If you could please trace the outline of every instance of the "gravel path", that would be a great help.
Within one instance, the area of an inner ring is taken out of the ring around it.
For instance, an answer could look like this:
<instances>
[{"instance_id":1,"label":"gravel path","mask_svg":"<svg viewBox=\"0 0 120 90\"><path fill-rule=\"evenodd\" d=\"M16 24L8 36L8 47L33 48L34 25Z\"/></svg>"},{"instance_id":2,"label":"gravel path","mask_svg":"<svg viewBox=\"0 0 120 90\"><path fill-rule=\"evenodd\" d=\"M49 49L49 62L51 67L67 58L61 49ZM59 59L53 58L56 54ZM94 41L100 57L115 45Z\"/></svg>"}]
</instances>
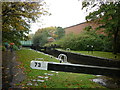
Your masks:
<instances>
[{"instance_id":1,"label":"gravel path","mask_svg":"<svg viewBox=\"0 0 120 90\"><path fill-rule=\"evenodd\" d=\"M20 65L20 63L16 61L16 56L15 52L12 52L12 53L9 51L5 51L3 52L2 53L2 87L3 89L16 88L21 88L21 86L17 86L14 84L19 84L21 82L25 79L25 74L24 74L22 69L16 66Z\"/></svg>"}]
</instances>

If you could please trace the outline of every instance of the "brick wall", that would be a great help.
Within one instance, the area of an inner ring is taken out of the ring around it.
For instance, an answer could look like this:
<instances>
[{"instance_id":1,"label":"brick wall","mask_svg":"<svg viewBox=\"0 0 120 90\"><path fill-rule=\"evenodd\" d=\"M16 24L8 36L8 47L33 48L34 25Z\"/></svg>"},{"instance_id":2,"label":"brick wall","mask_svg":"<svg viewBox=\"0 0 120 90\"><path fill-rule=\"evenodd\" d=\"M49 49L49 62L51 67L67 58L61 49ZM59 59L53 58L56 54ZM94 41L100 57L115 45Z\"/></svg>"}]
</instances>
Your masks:
<instances>
[{"instance_id":1,"label":"brick wall","mask_svg":"<svg viewBox=\"0 0 120 90\"><path fill-rule=\"evenodd\" d=\"M65 34L71 34L69 33L79 34L82 30L83 32L83 29L87 26L92 26L93 29L97 27L99 27L97 26L99 25L94 22L85 22L83 23L82 23L72 26L65 28Z\"/></svg>"}]
</instances>

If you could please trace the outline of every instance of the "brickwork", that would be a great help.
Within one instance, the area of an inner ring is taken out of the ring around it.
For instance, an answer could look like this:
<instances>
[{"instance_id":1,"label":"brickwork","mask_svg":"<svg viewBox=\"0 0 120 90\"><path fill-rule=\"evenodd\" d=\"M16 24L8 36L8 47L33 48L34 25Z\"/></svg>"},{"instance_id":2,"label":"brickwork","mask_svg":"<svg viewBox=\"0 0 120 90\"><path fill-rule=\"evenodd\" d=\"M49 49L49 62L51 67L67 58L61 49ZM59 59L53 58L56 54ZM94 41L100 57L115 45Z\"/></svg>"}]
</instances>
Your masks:
<instances>
[{"instance_id":1,"label":"brickwork","mask_svg":"<svg viewBox=\"0 0 120 90\"><path fill-rule=\"evenodd\" d=\"M72 26L65 28L65 34L69 34L72 33L77 34L81 33L86 26L92 26L93 30L94 29L99 26L97 25L99 24L97 24L94 22L86 22L82 23Z\"/></svg>"}]
</instances>

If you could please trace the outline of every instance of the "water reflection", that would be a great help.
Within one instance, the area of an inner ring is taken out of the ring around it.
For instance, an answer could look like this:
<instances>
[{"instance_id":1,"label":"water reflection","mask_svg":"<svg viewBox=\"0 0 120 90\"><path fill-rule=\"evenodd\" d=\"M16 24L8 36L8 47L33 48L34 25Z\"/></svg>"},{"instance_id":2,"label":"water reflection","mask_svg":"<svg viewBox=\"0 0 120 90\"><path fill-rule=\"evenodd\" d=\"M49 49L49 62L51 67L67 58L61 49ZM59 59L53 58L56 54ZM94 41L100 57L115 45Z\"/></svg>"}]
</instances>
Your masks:
<instances>
[{"instance_id":1,"label":"water reflection","mask_svg":"<svg viewBox=\"0 0 120 90\"><path fill-rule=\"evenodd\" d=\"M99 77L95 79L92 79L92 81L102 85L108 88L120 88L120 78L112 78L104 76L99 75L101 76L97 75Z\"/></svg>"}]
</instances>

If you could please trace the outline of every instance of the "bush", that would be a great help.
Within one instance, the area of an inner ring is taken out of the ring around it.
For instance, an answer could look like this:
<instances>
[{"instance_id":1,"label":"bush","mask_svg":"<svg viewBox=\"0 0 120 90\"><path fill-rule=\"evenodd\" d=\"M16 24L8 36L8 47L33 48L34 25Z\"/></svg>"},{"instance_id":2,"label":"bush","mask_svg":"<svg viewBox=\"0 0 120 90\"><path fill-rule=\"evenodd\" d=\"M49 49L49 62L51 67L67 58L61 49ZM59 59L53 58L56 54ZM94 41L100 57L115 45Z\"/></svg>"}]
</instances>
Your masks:
<instances>
[{"instance_id":1,"label":"bush","mask_svg":"<svg viewBox=\"0 0 120 90\"><path fill-rule=\"evenodd\" d=\"M6 50L5 46L2 46L2 51L5 51Z\"/></svg>"},{"instance_id":2,"label":"bush","mask_svg":"<svg viewBox=\"0 0 120 90\"><path fill-rule=\"evenodd\" d=\"M101 38L101 35L98 35L94 33L94 34L83 33L78 35L71 34L66 36L60 40L55 42L64 48L63 49L69 48L73 50L79 50L83 51L88 50L88 46L87 48L88 44L90 47L93 46L93 49L97 51L111 51L112 50L111 43L108 39L105 39L108 37L103 36L105 37L102 36Z\"/></svg>"},{"instance_id":3,"label":"bush","mask_svg":"<svg viewBox=\"0 0 120 90\"><path fill-rule=\"evenodd\" d=\"M15 45L13 45L13 50L18 50L18 47Z\"/></svg>"}]
</instances>

